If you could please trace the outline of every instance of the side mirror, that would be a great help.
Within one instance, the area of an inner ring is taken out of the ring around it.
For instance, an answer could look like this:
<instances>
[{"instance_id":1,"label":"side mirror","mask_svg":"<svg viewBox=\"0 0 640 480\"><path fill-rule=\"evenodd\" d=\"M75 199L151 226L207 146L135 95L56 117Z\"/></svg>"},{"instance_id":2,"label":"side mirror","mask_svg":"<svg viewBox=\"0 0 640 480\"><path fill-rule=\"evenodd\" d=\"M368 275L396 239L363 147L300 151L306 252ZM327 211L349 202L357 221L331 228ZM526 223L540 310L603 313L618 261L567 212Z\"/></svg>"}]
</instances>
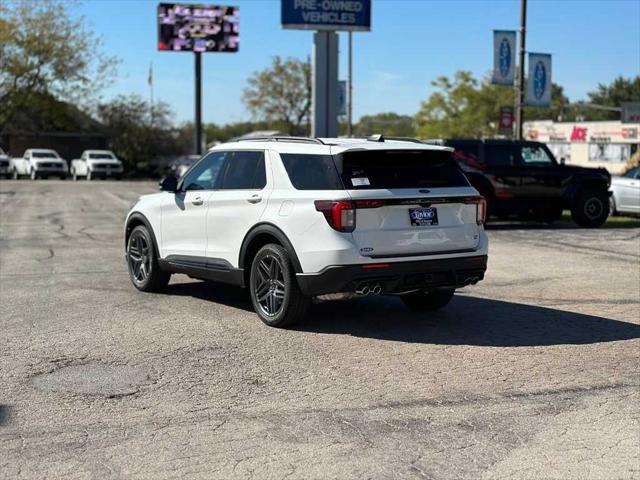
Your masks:
<instances>
[{"instance_id":1,"label":"side mirror","mask_svg":"<svg viewBox=\"0 0 640 480\"><path fill-rule=\"evenodd\" d=\"M564 166L566 162L565 158L563 157L561 157L560 160L560 165Z\"/></svg>"},{"instance_id":2,"label":"side mirror","mask_svg":"<svg viewBox=\"0 0 640 480\"><path fill-rule=\"evenodd\" d=\"M175 193L178 189L178 179L174 176L170 175L163 178L159 184L161 191L171 192Z\"/></svg>"}]
</instances>

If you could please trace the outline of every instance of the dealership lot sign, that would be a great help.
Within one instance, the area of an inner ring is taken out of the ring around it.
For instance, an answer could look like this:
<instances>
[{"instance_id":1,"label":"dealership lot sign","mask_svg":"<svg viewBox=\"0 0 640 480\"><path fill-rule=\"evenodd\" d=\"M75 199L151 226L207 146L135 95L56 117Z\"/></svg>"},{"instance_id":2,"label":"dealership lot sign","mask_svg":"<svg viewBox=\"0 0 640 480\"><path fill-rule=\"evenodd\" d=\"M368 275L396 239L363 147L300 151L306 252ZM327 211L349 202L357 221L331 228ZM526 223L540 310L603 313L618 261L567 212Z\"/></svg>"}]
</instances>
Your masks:
<instances>
[{"instance_id":1,"label":"dealership lot sign","mask_svg":"<svg viewBox=\"0 0 640 480\"><path fill-rule=\"evenodd\" d=\"M281 21L283 28L294 29L319 30L370 31L371 19L371 0L281 0Z\"/></svg>"}]
</instances>

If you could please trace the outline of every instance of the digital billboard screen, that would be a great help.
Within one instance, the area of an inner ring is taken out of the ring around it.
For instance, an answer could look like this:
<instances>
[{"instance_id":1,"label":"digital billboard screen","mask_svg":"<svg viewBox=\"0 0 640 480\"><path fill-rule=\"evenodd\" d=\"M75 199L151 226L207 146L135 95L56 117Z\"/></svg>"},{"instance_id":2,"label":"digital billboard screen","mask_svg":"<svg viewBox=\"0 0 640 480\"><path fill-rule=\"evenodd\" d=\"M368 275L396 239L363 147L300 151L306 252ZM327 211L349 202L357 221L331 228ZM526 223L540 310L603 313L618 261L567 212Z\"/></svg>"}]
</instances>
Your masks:
<instances>
[{"instance_id":1,"label":"digital billboard screen","mask_svg":"<svg viewBox=\"0 0 640 480\"><path fill-rule=\"evenodd\" d=\"M231 6L189 4L159 3L158 8L158 51L223 52L237 52L239 48L239 8Z\"/></svg>"}]
</instances>

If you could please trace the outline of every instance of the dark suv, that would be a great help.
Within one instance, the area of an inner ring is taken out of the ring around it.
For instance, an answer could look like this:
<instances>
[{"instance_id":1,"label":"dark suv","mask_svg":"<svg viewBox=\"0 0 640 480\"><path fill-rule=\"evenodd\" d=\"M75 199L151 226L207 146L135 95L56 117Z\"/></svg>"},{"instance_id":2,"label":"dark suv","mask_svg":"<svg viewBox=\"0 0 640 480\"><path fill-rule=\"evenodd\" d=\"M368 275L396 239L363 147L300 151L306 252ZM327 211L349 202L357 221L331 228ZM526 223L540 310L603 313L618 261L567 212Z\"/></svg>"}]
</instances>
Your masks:
<instances>
[{"instance_id":1,"label":"dark suv","mask_svg":"<svg viewBox=\"0 0 640 480\"><path fill-rule=\"evenodd\" d=\"M432 142L454 147L457 160L472 184L487 200L489 215L504 218L516 213L520 218L552 223L560 218L564 209L569 209L575 222L582 227L598 227L605 222L609 214L609 188L611 177L607 170L564 165L558 162L544 143L527 141L450 139Z\"/></svg>"}]
</instances>

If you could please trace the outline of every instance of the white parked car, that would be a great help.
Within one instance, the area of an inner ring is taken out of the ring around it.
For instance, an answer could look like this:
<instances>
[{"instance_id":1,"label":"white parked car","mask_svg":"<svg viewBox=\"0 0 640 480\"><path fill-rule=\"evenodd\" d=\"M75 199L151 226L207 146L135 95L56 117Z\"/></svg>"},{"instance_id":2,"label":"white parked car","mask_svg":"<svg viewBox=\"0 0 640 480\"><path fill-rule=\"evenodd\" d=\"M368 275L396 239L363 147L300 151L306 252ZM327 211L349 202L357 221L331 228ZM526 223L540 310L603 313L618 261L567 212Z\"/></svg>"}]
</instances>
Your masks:
<instances>
[{"instance_id":1,"label":"white parked car","mask_svg":"<svg viewBox=\"0 0 640 480\"><path fill-rule=\"evenodd\" d=\"M1 148L0 149L0 176L7 177L11 176L10 160L9 158Z\"/></svg>"},{"instance_id":2,"label":"white parked car","mask_svg":"<svg viewBox=\"0 0 640 480\"><path fill-rule=\"evenodd\" d=\"M636 167L628 171L624 176L618 177L612 177L611 188L612 194L610 198L611 204L611 210L612 214L624 213L633 214L640 214L640 167Z\"/></svg>"},{"instance_id":3,"label":"white parked car","mask_svg":"<svg viewBox=\"0 0 640 480\"><path fill-rule=\"evenodd\" d=\"M409 308L420 311L438 309L448 304L456 289L482 280L487 266L488 241L483 228L486 203L468 181L452 157L452 148L407 141L270 137L227 143L214 147L181 178L167 177L161 182L161 192L140 197L125 220L125 248L130 280L141 291L161 291L175 272L196 278L213 280L248 288L256 314L267 324L279 327L288 325L303 317L312 296L349 291L361 295L398 295Z\"/></svg>"},{"instance_id":4,"label":"white parked car","mask_svg":"<svg viewBox=\"0 0 640 480\"><path fill-rule=\"evenodd\" d=\"M68 172L68 166L66 161L60 157L55 150L47 149L27 149L22 157L10 159L10 167L13 179L17 179L23 176L27 176L34 180L41 177L57 176L62 179L66 179Z\"/></svg>"},{"instance_id":5,"label":"white parked car","mask_svg":"<svg viewBox=\"0 0 640 480\"><path fill-rule=\"evenodd\" d=\"M85 150L79 159L72 160L71 165L71 175L75 181L80 177L85 177L88 181L97 178L106 178L113 177L119 179L123 173L123 166L121 161L116 157L114 153L108 150Z\"/></svg>"}]
</instances>

